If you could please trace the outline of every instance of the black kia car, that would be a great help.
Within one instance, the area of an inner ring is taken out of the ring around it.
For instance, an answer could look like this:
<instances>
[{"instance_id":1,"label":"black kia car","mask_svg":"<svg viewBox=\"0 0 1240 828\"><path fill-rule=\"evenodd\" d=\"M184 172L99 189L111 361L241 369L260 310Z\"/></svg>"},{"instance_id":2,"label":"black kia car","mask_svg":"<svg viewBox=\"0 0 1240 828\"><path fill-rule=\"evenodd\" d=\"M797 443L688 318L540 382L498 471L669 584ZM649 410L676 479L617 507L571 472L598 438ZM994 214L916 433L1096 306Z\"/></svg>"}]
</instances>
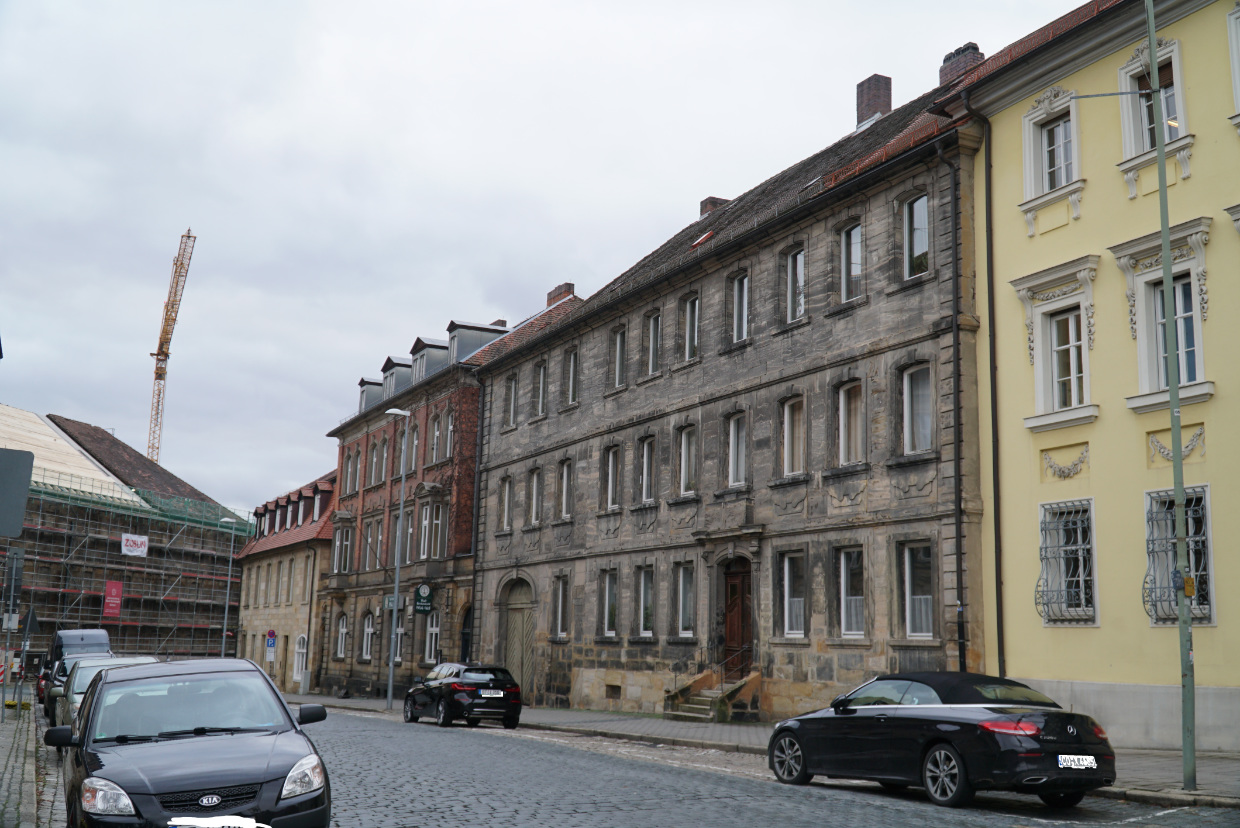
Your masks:
<instances>
[{"instance_id":1,"label":"black kia car","mask_svg":"<svg viewBox=\"0 0 1240 828\"><path fill-rule=\"evenodd\" d=\"M954 807L968 802L976 790L1005 790L1035 794L1051 807L1070 807L1079 803L1088 791L1113 784L1115 777L1114 753L1101 726L1089 716L1065 711L1052 700L1019 682L983 675L954 672L917 672L881 676L834 700L831 707L777 723L768 746L768 764L781 783L804 784L814 775L873 780L892 790L921 785L935 804Z\"/></svg>"},{"instance_id":2,"label":"black kia car","mask_svg":"<svg viewBox=\"0 0 1240 828\"><path fill-rule=\"evenodd\" d=\"M477 726L482 719L499 719L505 728L512 729L518 727L521 710L521 692L518 683L504 667L445 663L437 666L425 679L415 678L413 686L407 692L404 703L404 721L416 722L423 716L434 716L439 727L448 727L455 719L464 719L468 726Z\"/></svg>"},{"instance_id":3,"label":"black kia car","mask_svg":"<svg viewBox=\"0 0 1240 828\"><path fill-rule=\"evenodd\" d=\"M266 675L252 662L235 659L200 659L109 668L100 672L87 687L75 725L49 728L44 735L45 744L64 748L63 772L68 825L78 828L168 825L171 818L239 815L276 828L324 828L330 824L330 785L325 766L301 725L323 720L327 714L321 705L302 705L295 719Z\"/></svg>"}]
</instances>

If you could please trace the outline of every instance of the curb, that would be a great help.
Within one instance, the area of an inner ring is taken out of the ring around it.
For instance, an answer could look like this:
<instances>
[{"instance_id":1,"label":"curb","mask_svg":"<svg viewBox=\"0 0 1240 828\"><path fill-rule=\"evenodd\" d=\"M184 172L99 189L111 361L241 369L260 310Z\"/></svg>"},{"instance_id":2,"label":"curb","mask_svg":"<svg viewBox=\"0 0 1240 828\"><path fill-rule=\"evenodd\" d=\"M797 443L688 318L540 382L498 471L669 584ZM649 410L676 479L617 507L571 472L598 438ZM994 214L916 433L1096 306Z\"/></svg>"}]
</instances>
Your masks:
<instances>
[{"instance_id":1,"label":"curb","mask_svg":"<svg viewBox=\"0 0 1240 828\"><path fill-rule=\"evenodd\" d=\"M1089 795L1110 799L1123 800L1168 807L1203 807L1233 809L1240 809L1240 798L1173 790L1128 789L1111 787L1092 790Z\"/></svg>"}]
</instances>

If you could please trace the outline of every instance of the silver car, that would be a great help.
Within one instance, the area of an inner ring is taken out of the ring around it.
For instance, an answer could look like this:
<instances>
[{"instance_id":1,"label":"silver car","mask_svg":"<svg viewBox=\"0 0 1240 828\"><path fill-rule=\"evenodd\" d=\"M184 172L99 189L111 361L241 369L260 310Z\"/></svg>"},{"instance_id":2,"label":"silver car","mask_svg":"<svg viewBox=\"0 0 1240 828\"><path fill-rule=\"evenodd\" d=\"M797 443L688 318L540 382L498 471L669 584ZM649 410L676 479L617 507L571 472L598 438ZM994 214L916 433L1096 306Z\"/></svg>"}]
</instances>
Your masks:
<instances>
[{"instance_id":1,"label":"silver car","mask_svg":"<svg viewBox=\"0 0 1240 828\"><path fill-rule=\"evenodd\" d=\"M86 658L78 660L71 669L63 685L51 689L56 710L54 722L58 724L71 725L75 723L78 709L83 696L93 677L103 669L134 664L153 663L159 660L152 656L128 656L130 657Z\"/></svg>"}]
</instances>

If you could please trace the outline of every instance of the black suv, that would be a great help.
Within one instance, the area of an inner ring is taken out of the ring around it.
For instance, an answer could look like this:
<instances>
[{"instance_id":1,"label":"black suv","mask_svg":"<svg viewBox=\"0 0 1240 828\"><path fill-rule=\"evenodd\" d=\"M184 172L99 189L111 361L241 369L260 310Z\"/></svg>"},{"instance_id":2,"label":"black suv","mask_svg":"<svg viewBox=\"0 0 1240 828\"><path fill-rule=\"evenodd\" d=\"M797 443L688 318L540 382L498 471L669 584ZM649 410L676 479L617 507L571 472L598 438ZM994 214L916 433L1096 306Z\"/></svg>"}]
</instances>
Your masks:
<instances>
[{"instance_id":1,"label":"black suv","mask_svg":"<svg viewBox=\"0 0 1240 828\"><path fill-rule=\"evenodd\" d=\"M521 690L514 677L503 667L475 664L445 663L437 666L425 679L415 677L413 685L406 694L403 711L405 722L416 722L420 717L433 715L439 727L447 727L456 719L464 719L468 726L477 726L482 719L499 719L505 728L512 729L518 727L521 710Z\"/></svg>"}]
</instances>

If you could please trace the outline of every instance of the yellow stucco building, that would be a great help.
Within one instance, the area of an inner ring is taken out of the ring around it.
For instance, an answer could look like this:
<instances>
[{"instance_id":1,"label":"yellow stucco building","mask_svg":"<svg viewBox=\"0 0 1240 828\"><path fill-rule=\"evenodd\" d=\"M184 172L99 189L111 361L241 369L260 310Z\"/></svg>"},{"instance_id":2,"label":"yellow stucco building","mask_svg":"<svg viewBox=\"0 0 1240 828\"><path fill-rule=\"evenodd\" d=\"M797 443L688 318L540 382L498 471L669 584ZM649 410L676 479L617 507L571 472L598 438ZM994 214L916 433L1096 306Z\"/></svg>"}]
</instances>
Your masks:
<instances>
[{"instance_id":1,"label":"yellow stucco building","mask_svg":"<svg viewBox=\"0 0 1240 828\"><path fill-rule=\"evenodd\" d=\"M1144 5L1140 0L1103 1L1085 5L982 63L941 105L946 113L983 116L989 172L976 175L976 220L979 308L994 303L979 332L979 399L995 398L993 410L980 412L982 449L998 458L983 467L987 671L1027 681L1102 721L1118 746L1180 745L1180 663L1171 572L1174 557L1170 423L1164 366L1158 177L1151 125L1149 62ZM1190 555L1198 590L1193 602L1198 748L1240 750L1240 579L1240 450L1240 274L1240 4L1233 0L1156 2L1157 60L1168 124L1168 182Z\"/></svg>"}]
</instances>

